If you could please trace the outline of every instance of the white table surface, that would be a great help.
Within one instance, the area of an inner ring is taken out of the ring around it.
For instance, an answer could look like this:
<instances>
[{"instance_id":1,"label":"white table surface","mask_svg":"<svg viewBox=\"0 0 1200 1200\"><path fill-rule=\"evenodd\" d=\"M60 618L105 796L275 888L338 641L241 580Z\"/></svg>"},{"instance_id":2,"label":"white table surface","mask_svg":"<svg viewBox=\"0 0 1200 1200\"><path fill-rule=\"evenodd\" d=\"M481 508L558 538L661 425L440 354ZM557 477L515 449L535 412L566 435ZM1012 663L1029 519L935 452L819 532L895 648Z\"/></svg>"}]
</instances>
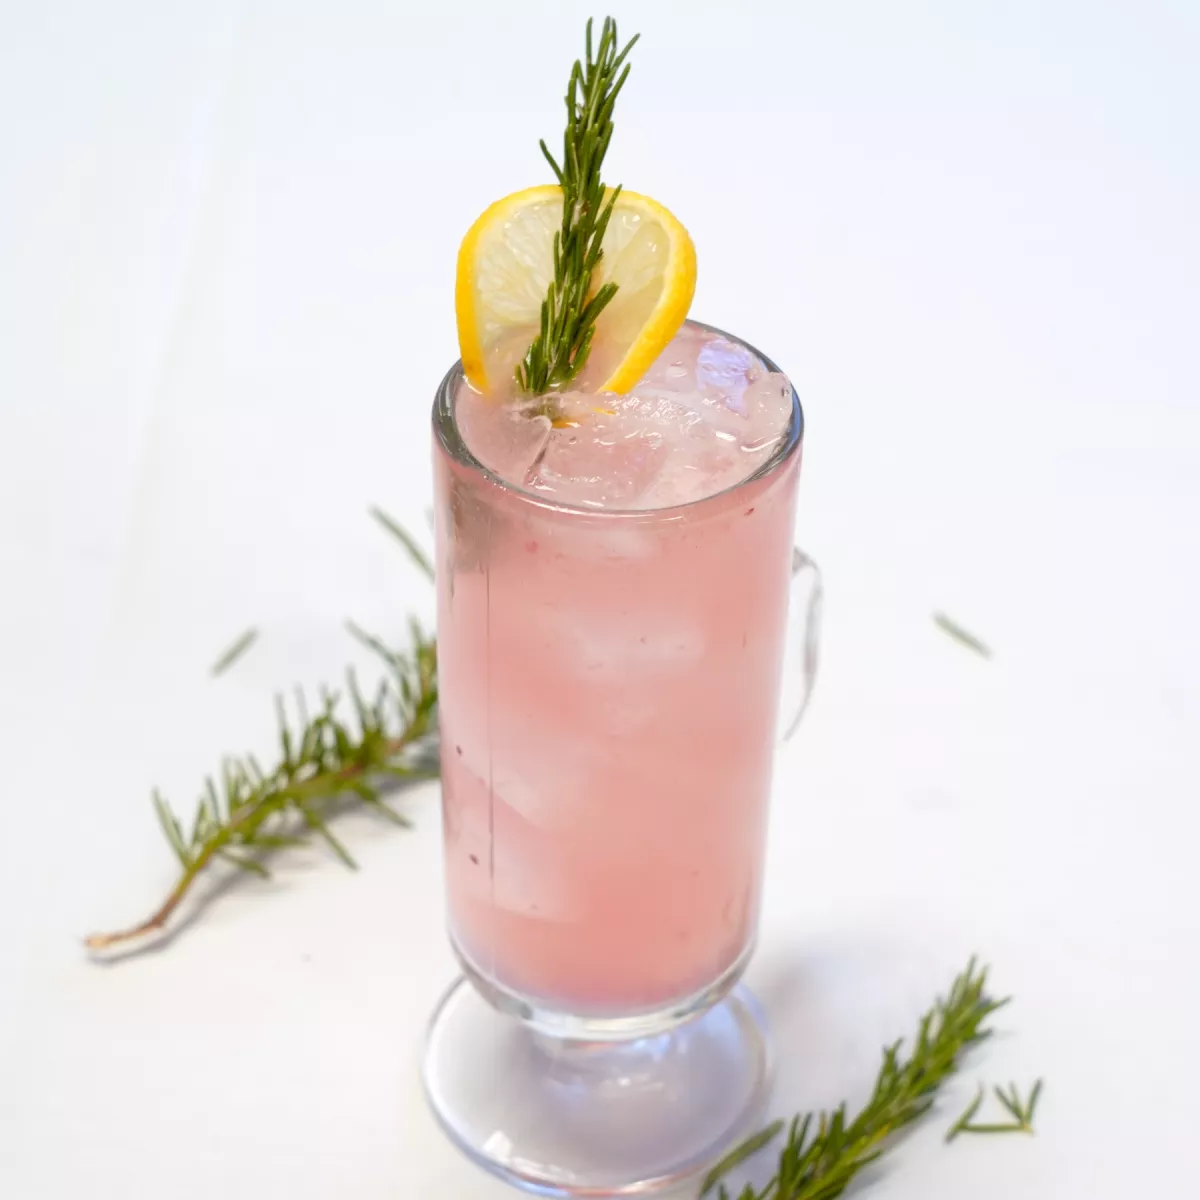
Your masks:
<instances>
[{"instance_id":1,"label":"white table surface","mask_svg":"<svg viewBox=\"0 0 1200 1200\"><path fill-rule=\"evenodd\" d=\"M930 1121L888 1158L871 1194L882 1200L1182 1196L1194 1185L1200 889L1192 863L1200 778L1185 739L1200 723L1200 221L1200 7L1187 1L691 2L686 20L647 0L618 14L644 36L619 114L609 176L664 200L690 225L700 252L695 315L750 337L791 371L808 410L799 538L826 568L823 676L804 728L779 761L761 949L750 974L770 1006L780 1045L779 1112L863 1097L879 1054L976 949L1018 1000ZM406 611L431 612L429 591L364 514L376 502L419 528L430 487L426 418L434 384L455 355L450 273L459 237L486 202L545 177L535 139L559 137L561 90L588 8L574 1L486 3L7 0L0 8L0 1194L7 1198L499 1198L509 1194L450 1149L422 1103L415 1067L424 1018L453 971L442 929L436 786L410 798L413 834L350 818L341 829L363 869L352 875L316 849L221 897L167 949L103 968L86 960L81 935L145 916L173 880L147 798L156 783L183 803L222 752L265 742L275 688L334 679L354 655L342 617L400 635ZM1047 1078L1037 1139L940 1139L979 1079L1029 1081ZM220 649L249 623L262 628L260 645L220 681L205 672ZM996 647L985 663L933 628L931 611L944 609Z\"/></svg>"}]
</instances>

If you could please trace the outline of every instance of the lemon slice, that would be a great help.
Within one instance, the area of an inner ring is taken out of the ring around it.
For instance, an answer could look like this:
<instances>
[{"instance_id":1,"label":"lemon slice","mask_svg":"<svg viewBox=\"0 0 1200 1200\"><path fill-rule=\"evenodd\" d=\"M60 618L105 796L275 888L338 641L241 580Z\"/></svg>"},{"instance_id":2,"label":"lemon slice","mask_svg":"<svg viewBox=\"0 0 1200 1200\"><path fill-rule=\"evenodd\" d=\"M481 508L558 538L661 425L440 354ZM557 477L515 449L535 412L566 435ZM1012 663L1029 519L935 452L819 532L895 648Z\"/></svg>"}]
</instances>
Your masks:
<instances>
[{"instance_id":1,"label":"lemon slice","mask_svg":"<svg viewBox=\"0 0 1200 1200\"><path fill-rule=\"evenodd\" d=\"M510 386L515 368L540 330L540 307L553 277L553 240L562 220L562 191L549 184L520 191L492 204L468 231L459 251L456 284L456 313L461 354L467 379L479 390L496 391ZM695 251L687 231L667 209L648 197L621 191L602 241L603 255L592 280L593 290L611 280L619 289L598 318L588 362L572 385L591 391L627 392L644 374L682 325L693 297L696 271Z\"/></svg>"}]
</instances>

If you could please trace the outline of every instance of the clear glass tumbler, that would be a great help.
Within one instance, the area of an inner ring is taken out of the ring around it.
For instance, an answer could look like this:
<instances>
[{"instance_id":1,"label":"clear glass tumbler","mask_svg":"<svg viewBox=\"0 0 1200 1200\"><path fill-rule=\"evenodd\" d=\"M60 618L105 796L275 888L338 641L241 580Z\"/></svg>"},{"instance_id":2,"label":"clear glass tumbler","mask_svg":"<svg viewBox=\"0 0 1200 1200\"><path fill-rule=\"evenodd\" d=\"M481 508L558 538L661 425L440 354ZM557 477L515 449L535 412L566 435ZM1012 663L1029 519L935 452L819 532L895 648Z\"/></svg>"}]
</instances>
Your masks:
<instances>
[{"instance_id":1,"label":"clear glass tumbler","mask_svg":"<svg viewBox=\"0 0 1200 1200\"><path fill-rule=\"evenodd\" d=\"M423 1079L432 1107L451 1138L484 1168L542 1195L637 1195L679 1183L748 1132L759 1116L771 1078L769 1045L759 1007L738 981L753 950L791 610L804 624L790 729L807 699L814 673L820 575L792 543L804 419L794 391L791 426L771 459L736 486L695 503L649 511L600 511L551 503L497 478L471 455L455 422L455 403L465 380L457 363L440 385L433 410L437 549L439 677L445 856L450 935L465 975L447 993L431 1021Z\"/></svg>"}]
</instances>

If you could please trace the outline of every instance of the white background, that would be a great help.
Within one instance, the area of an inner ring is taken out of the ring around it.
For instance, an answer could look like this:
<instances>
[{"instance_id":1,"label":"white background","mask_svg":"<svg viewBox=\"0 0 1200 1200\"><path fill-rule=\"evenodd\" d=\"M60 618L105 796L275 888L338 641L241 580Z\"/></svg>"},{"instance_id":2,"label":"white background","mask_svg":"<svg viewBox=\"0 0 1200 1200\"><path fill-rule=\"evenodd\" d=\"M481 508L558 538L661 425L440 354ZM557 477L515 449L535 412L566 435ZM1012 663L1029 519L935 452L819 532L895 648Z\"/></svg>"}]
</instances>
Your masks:
<instances>
[{"instance_id":1,"label":"white background","mask_svg":"<svg viewBox=\"0 0 1200 1200\"><path fill-rule=\"evenodd\" d=\"M871 1195L908 1200L1184 1195L1195 1179L1199 891L1191 865L1200 779L1185 739L1200 721L1200 350L1200 8L1193 0L835 1L646 3L620 9L626 32L642 31L606 175L663 200L691 227L700 256L694 315L750 338L792 373L808 413L799 539L825 566L827 601L821 684L803 729L779 762L761 951L752 971L779 1033L779 1112L863 1098L879 1054L976 949L1017 1001L929 1122L887 1159ZM493 1198L506 1195L446 1145L422 1103L415 1069L424 1018L453 971L442 930L436 787L410 798L414 834L350 818L341 830L363 867L353 875L315 849L220 897L168 948L107 967L86 961L81 935L143 917L173 880L147 798L156 783L183 805L223 751L267 745L275 688L334 680L355 651L339 625L346 615L399 637L407 611L430 612L429 590L364 514L376 502L419 529L429 490L427 415L434 384L455 355L451 275L458 239L488 201L546 177L535 141L560 137L562 87L588 10L579 3L246 0L0 0L0 1187L5 1198ZM940 1139L979 1079L1029 1081L1047 1078L1037 1139ZM250 623L264 631L254 652L220 681L205 674L220 649ZM933 628L931 611L944 609L995 647L985 663Z\"/></svg>"}]
</instances>

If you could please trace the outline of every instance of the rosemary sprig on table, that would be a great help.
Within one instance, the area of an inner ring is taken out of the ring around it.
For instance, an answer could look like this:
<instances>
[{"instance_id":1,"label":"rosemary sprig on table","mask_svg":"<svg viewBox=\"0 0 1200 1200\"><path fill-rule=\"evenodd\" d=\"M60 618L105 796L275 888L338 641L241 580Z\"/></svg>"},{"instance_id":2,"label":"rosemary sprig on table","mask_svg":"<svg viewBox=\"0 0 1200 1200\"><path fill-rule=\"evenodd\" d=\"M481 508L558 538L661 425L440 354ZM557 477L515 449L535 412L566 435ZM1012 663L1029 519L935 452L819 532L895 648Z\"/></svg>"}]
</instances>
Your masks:
<instances>
[{"instance_id":1,"label":"rosemary sprig on table","mask_svg":"<svg viewBox=\"0 0 1200 1200\"><path fill-rule=\"evenodd\" d=\"M567 117L561 166L542 140L540 146L563 191L563 223L553 242L554 276L541 307L540 331L516 370L517 382L526 393L539 395L568 384L586 364L598 316L615 294L618 287L609 281L591 294L592 275L602 256L601 243L621 187L613 188L606 201L600 170L613 133L612 110L631 69L624 61L638 39L636 35L619 51L616 20L605 18L593 58L592 20L587 23L585 60L574 62L566 96Z\"/></svg>"},{"instance_id":2,"label":"rosemary sprig on table","mask_svg":"<svg viewBox=\"0 0 1200 1200\"><path fill-rule=\"evenodd\" d=\"M941 999L921 1018L911 1052L905 1058L900 1040L886 1048L871 1098L853 1118L848 1118L844 1102L832 1111L794 1117L788 1128L787 1139L779 1154L775 1174L762 1190L746 1184L735 1200L831 1200L841 1194L858 1172L882 1154L893 1136L925 1114L933 1104L936 1092L957 1067L965 1051L991 1034L983 1023L1009 1000L989 998L986 992L986 969L978 969L973 958L954 981L947 998ZM774 1139L784 1126L781 1120L734 1149L708 1175L701 1189L702 1196L718 1186L718 1200L734 1200L721 1181L729 1171Z\"/></svg>"},{"instance_id":3,"label":"rosemary sprig on table","mask_svg":"<svg viewBox=\"0 0 1200 1200\"><path fill-rule=\"evenodd\" d=\"M996 1097L1012 1118L1012 1122L1000 1123L974 1123L973 1119L983 1102L985 1090L982 1084L973 1100L947 1132L945 1142L952 1142L960 1133L985 1134L1017 1132L1032 1135L1034 1115L1044 1082L1039 1078L1034 1084L1027 1101L1021 1100L1015 1083L1010 1083L1008 1092L996 1085L993 1090Z\"/></svg>"},{"instance_id":4,"label":"rosemary sprig on table","mask_svg":"<svg viewBox=\"0 0 1200 1200\"><path fill-rule=\"evenodd\" d=\"M349 853L328 828L327 819L339 801L350 795L397 824L408 824L382 797L380 784L389 779L413 780L437 776L420 761L419 751L435 731L437 706L436 640L412 620L408 650L398 653L348 621L348 630L384 661L386 672L373 696L364 696L351 669L347 671L345 693L320 688L317 714L310 717L303 692L297 691L293 714L289 714L282 698L277 698L279 752L275 764L265 769L253 755L224 759L218 776L207 778L188 830L157 790L152 799L163 832L180 865L180 876L161 905L142 923L119 931L92 935L85 940L89 950L106 950L163 931L199 878L219 861L264 878L270 874L264 860L275 852L319 836L348 867L356 866ZM402 542L420 566L433 569L412 539L404 535ZM378 509L371 514L393 532L401 528Z\"/></svg>"}]
</instances>

